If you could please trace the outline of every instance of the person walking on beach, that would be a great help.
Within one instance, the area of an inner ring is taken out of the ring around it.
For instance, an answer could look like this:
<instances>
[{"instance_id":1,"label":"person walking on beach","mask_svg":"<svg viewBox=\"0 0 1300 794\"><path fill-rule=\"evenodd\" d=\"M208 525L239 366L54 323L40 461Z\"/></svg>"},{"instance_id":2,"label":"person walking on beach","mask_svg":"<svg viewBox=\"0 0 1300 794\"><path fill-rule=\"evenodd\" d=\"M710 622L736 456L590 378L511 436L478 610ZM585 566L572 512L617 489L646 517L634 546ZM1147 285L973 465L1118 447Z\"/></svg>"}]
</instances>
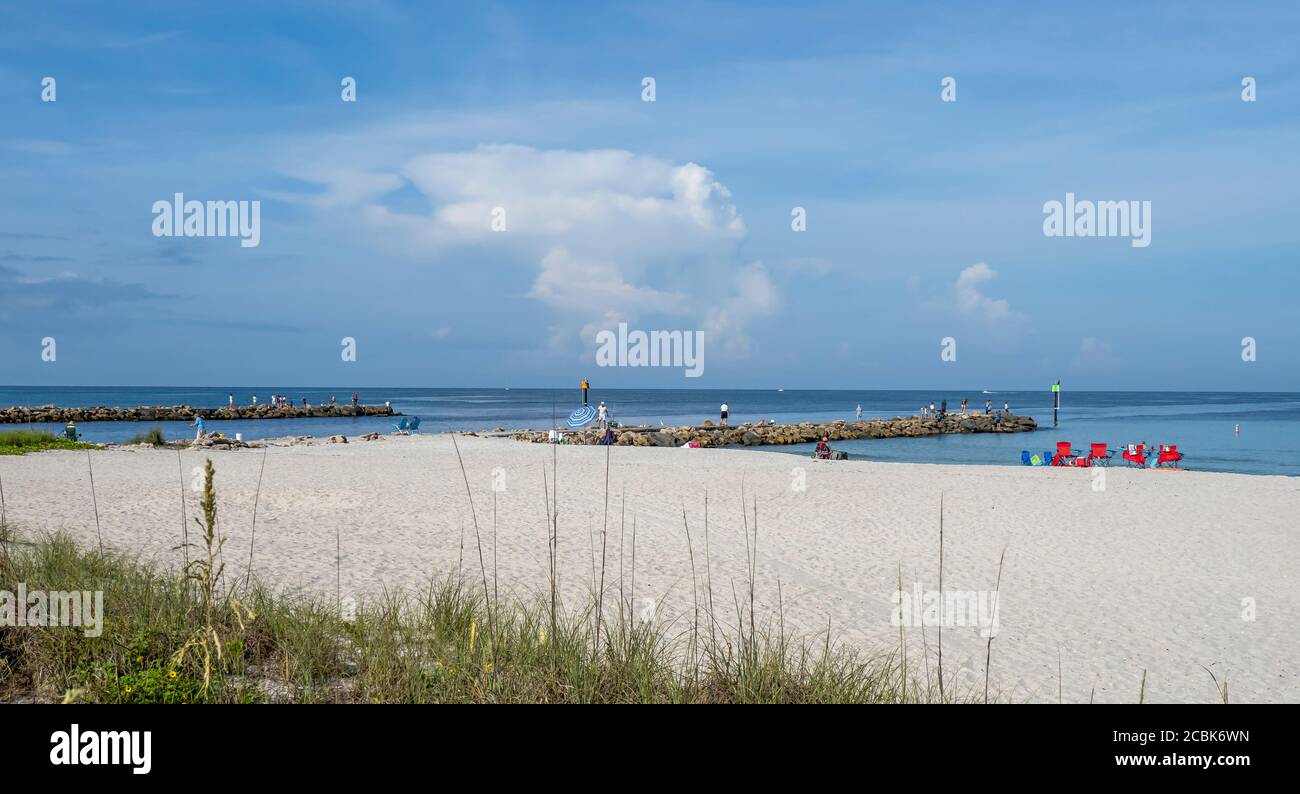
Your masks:
<instances>
[{"instance_id":1,"label":"person walking on beach","mask_svg":"<svg viewBox=\"0 0 1300 794\"><path fill-rule=\"evenodd\" d=\"M607 420L608 420L606 404L602 401L598 404L597 422L599 427L603 428L607 428Z\"/></svg>"},{"instance_id":2,"label":"person walking on beach","mask_svg":"<svg viewBox=\"0 0 1300 794\"><path fill-rule=\"evenodd\" d=\"M856 407L856 419L860 421L862 417L862 407L859 402Z\"/></svg>"},{"instance_id":3,"label":"person walking on beach","mask_svg":"<svg viewBox=\"0 0 1300 794\"><path fill-rule=\"evenodd\" d=\"M584 406L588 405L589 381L584 377L580 382L580 387L582 395L582 401Z\"/></svg>"},{"instance_id":4,"label":"person walking on beach","mask_svg":"<svg viewBox=\"0 0 1300 794\"><path fill-rule=\"evenodd\" d=\"M192 424L192 426L197 427L195 441L202 440L206 434L204 419L200 416L196 415Z\"/></svg>"},{"instance_id":5,"label":"person walking on beach","mask_svg":"<svg viewBox=\"0 0 1300 794\"><path fill-rule=\"evenodd\" d=\"M724 401L720 407L720 424L725 427L728 426L729 405Z\"/></svg>"}]
</instances>

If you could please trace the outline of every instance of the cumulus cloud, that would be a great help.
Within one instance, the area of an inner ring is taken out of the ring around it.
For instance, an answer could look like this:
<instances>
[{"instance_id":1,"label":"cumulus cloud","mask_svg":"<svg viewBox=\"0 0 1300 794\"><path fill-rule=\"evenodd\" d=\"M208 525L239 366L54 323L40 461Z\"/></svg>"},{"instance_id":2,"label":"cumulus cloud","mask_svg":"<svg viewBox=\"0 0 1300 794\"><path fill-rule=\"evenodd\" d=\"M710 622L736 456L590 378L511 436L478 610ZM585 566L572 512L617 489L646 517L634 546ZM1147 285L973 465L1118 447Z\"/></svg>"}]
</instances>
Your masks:
<instances>
[{"instance_id":1,"label":"cumulus cloud","mask_svg":"<svg viewBox=\"0 0 1300 794\"><path fill-rule=\"evenodd\" d=\"M747 347L747 340L740 330L752 319L769 314L777 307L778 293L762 263L754 263L738 271L735 276L735 289L733 294L708 312L703 328L707 338L722 341L723 349L742 353Z\"/></svg>"},{"instance_id":2,"label":"cumulus cloud","mask_svg":"<svg viewBox=\"0 0 1300 794\"><path fill-rule=\"evenodd\" d=\"M662 291L630 284L623 277L615 263L574 257L567 249L558 247L549 251L541 260L541 270L533 286L532 295L557 307L572 310L592 307L635 307L644 312L680 314L687 310L688 297L682 293Z\"/></svg>"},{"instance_id":3,"label":"cumulus cloud","mask_svg":"<svg viewBox=\"0 0 1300 794\"><path fill-rule=\"evenodd\" d=\"M990 322L997 322L1015 318L1007 300L990 298L983 293L983 285L997 277L997 273L985 263L981 262L962 270L955 284L956 303L959 310L963 313L974 316Z\"/></svg>"},{"instance_id":4,"label":"cumulus cloud","mask_svg":"<svg viewBox=\"0 0 1300 794\"><path fill-rule=\"evenodd\" d=\"M408 157L388 170L369 163L363 172L324 168L317 175L323 191L311 202L326 209L352 202L367 222L404 240L417 255L458 247L491 246L494 253L506 251L536 263L537 270L528 295L562 312L554 339L593 336L598 328L648 315L681 317L683 326L703 327L742 350L746 325L776 307L775 290L763 266L741 262L737 249L747 230L729 190L706 168L694 162L679 164L622 150L543 150L521 145L482 145L467 151L425 153ZM410 187L428 206L412 206Z\"/></svg>"}]
</instances>

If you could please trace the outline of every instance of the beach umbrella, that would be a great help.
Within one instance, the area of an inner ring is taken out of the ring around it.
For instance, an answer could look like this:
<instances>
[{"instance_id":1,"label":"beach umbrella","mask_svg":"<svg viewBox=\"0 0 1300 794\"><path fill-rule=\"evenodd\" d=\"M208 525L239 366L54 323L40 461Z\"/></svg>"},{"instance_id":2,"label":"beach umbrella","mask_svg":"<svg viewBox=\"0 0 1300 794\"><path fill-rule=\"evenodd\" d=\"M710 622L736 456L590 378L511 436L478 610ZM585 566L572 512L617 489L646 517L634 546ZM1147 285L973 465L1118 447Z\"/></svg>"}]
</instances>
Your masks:
<instances>
[{"instance_id":1,"label":"beach umbrella","mask_svg":"<svg viewBox=\"0 0 1300 794\"><path fill-rule=\"evenodd\" d=\"M590 405L584 405L570 414L567 419L567 425L572 428L579 428L584 426L591 422L596 416L597 412L596 408Z\"/></svg>"}]
</instances>

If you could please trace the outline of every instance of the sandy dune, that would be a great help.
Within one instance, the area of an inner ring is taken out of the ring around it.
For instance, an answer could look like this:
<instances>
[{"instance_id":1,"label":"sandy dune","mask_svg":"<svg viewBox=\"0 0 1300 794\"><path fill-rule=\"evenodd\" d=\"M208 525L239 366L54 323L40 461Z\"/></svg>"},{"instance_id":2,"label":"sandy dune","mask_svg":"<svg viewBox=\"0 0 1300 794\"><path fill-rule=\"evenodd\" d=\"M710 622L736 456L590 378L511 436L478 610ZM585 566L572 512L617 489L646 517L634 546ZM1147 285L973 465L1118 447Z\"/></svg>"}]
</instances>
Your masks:
<instances>
[{"instance_id":1,"label":"sandy dune","mask_svg":"<svg viewBox=\"0 0 1300 794\"><path fill-rule=\"evenodd\" d=\"M746 579L740 493L758 501L757 590L760 611L775 612L779 580L788 630L815 638L829 626L836 637L874 651L898 646L898 628L890 622L900 566L905 590L938 590L938 499L945 504L944 591L992 591L1003 548L1007 550L990 680L1010 700L1056 701L1059 683L1066 701L1135 701L1145 668L1148 701L1213 701L1217 696L1207 668L1227 681L1232 701L1300 701L1296 654L1300 646L1300 540L1296 528L1300 480L1286 477L1109 469L1101 491L1089 471L812 461L777 452L616 447L610 451L606 586L631 591L632 522L636 521L635 607L654 597L660 621L691 611L691 568L682 510L690 524L701 600L706 600L704 508L708 491L708 557L717 613L727 620ZM254 571L272 584L334 597L336 529L342 536L342 592L362 599L387 587L417 587L460 566L478 582L479 556L462 474L448 435L269 448L257 516ZM553 447L507 441L460 437L490 579L494 557L502 590L543 590L548 579L542 470L549 479ZM140 449L91 452L103 543L167 566L180 560L182 476L187 516L196 514L198 495L190 486L205 455ZM93 547L96 531L85 453L48 452L0 459L8 518L27 532L64 530ZM564 592L574 602L598 580L607 448L559 446L559 554ZM232 577L246 566L261 450L214 451L225 559ZM948 627L943 632L945 668L972 684L983 681L985 641L975 627ZM914 663L923 665L921 628L908 627L905 634ZM924 630L932 669L937 632ZM1244 599L1254 599L1254 620L1243 619ZM494 556L492 528L494 492L498 527Z\"/></svg>"}]
</instances>

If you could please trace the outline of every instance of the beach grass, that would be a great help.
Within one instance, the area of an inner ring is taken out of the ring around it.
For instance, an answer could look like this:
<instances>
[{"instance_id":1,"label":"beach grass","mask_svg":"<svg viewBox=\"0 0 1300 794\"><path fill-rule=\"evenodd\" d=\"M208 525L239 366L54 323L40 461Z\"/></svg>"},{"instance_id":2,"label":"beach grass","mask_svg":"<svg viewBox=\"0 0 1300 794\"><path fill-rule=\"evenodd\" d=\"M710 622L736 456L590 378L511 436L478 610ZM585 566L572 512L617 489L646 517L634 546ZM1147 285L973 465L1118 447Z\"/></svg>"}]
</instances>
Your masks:
<instances>
[{"instance_id":1,"label":"beach grass","mask_svg":"<svg viewBox=\"0 0 1300 794\"><path fill-rule=\"evenodd\" d=\"M734 624L713 613L711 578L703 577L709 595L692 599L692 613L675 619L644 614L619 584L607 594L602 574L575 609L559 595L553 571L549 592L517 593L487 585L485 556L479 551L480 570L433 577L420 592L391 591L365 601L289 595L251 577L226 577L222 537L217 531L218 497L212 460L206 461L200 510L186 536L182 569L161 569L113 550L81 548L63 534L27 537L10 523L0 527L0 592L99 591L103 593L100 635L89 637L85 626L20 626L0 630L0 702L182 703L329 702L422 703L878 703L989 702L973 688L947 687L907 666L901 630L899 648L870 653L836 642L829 629L812 639L787 635L782 604L772 616L756 618L753 591L754 557L749 557L748 610L736 598ZM747 547L756 552L759 540L757 504L746 518ZM553 549L557 515L549 506Z\"/></svg>"},{"instance_id":2,"label":"beach grass","mask_svg":"<svg viewBox=\"0 0 1300 794\"><path fill-rule=\"evenodd\" d=\"M134 435L124 443L128 445L132 445L145 444L157 447L167 446L168 442L160 426L155 426L144 432Z\"/></svg>"},{"instance_id":3,"label":"beach grass","mask_svg":"<svg viewBox=\"0 0 1300 794\"><path fill-rule=\"evenodd\" d=\"M0 630L0 701L122 703L371 702L384 703L552 703L931 702L941 699L936 687L905 679L897 653L868 657L825 640L803 644L760 627L753 637L747 629L718 636L625 618L594 621L593 606L573 612L562 607L553 625L548 593L520 599L503 596L489 613L478 581L441 578L420 593L389 593L344 615L330 602L279 595L255 581L238 591L221 588L217 556L200 549L187 574L162 572L119 554L82 550L64 536L24 541L11 534L0 550L0 590L16 592L19 581L29 590L103 590L103 635L89 638L80 627L25 627ZM942 699L976 701L975 694L948 691Z\"/></svg>"},{"instance_id":4,"label":"beach grass","mask_svg":"<svg viewBox=\"0 0 1300 794\"><path fill-rule=\"evenodd\" d=\"M873 703L977 701L975 692L956 693L910 677L897 652L868 655L833 642L829 634L809 643L785 635L783 616L756 628L751 607L749 624L727 628L703 604L688 625L643 618L619 589L617 609L601 611L605 599L593 591L579 609L570 610L555 592L503 596L471 574L435 578L421 593L391 592L362 604L289 596L249 578L230 584L224 574L213 464L205 465L201 511L182 571L163 571L114 551L85 551L64 535L24 538L7 525L0 534L0 591L102 591L101 634L89 637L85 626L22 626L0 631L0 701L205 703L292 702L458 703ZM701 630L701 607L709 629Z\"/></svg>"},{"instance_id":5,"label":"beach grass","mask_svg":"<svg viewBox=\"0 0 1300 794\"><path fill-rule=\"evenodd\" d=\"M61 436L57 436L45 431L21 430L0 432L0 455L20 455L30 452L55 449L70 450L94 448L95 445L82 442L73 441Z\"/></svg>"}]
</instances>

